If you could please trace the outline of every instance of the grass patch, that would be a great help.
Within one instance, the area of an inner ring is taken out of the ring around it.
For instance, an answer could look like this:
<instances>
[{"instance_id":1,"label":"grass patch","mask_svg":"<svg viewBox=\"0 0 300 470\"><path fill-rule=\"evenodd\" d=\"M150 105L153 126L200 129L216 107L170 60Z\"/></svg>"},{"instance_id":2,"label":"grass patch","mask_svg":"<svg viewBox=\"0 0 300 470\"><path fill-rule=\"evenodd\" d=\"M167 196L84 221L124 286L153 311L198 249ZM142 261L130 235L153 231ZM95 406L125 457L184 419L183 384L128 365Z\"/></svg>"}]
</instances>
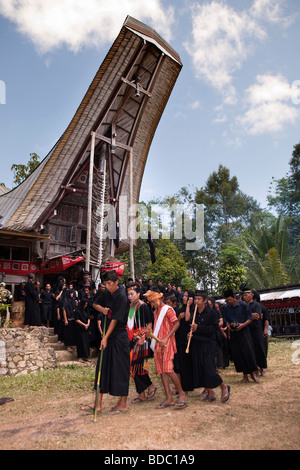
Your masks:
<instances>
[{"instance_id":1,"label":"grass patch","mask_svg":"<svg viewBox=\"0 0 300 470\"><path fill-rule=\"evenodd\" d=\"M90 391L94 376L94 368L82 367L73 365L69 366L46 370L35 373L19 376L0 377L0 384L1 396L8 396L12 394L12 391L18 394L22 394L33 391L42 393L44 392L50 395L56 395L57 392L62 393L75 390Z\"/></svg>"}]
</instances>

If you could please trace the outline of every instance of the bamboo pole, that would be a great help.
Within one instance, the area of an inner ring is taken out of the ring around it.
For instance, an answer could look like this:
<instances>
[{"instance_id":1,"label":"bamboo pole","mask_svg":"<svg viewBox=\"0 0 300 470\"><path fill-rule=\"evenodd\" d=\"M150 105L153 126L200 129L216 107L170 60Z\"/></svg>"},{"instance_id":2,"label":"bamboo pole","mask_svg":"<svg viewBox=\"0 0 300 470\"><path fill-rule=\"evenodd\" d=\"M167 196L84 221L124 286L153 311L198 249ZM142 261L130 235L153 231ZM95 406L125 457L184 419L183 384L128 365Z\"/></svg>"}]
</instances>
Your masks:
<instances>
[{"instance_id":1,"label":"bamboo pole","mask_svg":"<svg viewBox=\"0 0 300 470\"><path fill-rule=\"evenodd\" d=\"M91 132L91 150L90 155L89 172L88 195L88 199L87 222L87 235L86 250L85 269L89 271L90 263L91 236L91 229L92 207L92 199L93 177L94 158L95 144L95 132Z\"/></svg>"},{"instance_id":2,"label":"bamboo pole","mask_svg":"<svg viewBox=\"0 0 300 470\"><path fill-rule=\"evenodd\" d=\"M193 318L191 325L189 336L188 343L185 351L188 355L189 352L190 344L192 336L192 325L194 324L198 306L195 306L195 308Z\"/></svg>"},{"instance_id":3,"label":"bamboo pole","mask_svg":"<svg viewBox=\"0 0 300 470\"><path fill-rule=\"evenodd\" d=\"M130 225L131 230L129 232L129 243L130 265L130 275L133 280L135 280L134 259L134 237L133 228L131 224L131 222ZM133 202L133 154L132 149L130 149L129 154L129 169L130 191L130 206L129 213L131 213ZM129 217L129 221L130 223L131 221L131 217Z\"/></svg>"}]
</instances>

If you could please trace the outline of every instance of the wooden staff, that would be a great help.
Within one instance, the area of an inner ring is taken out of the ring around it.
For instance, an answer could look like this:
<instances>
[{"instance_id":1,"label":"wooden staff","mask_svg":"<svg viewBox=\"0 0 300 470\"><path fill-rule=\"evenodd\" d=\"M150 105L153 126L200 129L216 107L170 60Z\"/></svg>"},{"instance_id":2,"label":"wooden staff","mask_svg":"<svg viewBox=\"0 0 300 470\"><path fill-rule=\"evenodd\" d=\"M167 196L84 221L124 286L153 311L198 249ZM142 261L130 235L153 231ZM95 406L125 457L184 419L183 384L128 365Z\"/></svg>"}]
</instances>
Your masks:
<instances>
[{"instance_id":1,"label":"wooden staff","mask_svg":"<svg viewBox=\"0 0 300 470\"><path fill-rule=\"evenodd\" d=\"M145 336L155 339L158 343L162 343L162 341L157 337L153 334L151 328L147 327L143 328L136 334L133 336L139 336L145 334L147 335ZM166 345L163 346L166 347Z\"/></svg>"},{"instance_id":2,"label":"wooden staff","mask_svg":"<svg viewBox=\"0 0 300 470\"><path fill-rule=\"evenodd\" d=\"M95 405L94 412L94 422L96 422L97 416L98 401L100 384L101 372L102 368L103 354L104 349L101 349L100 354L99 368L98 373L96 389ZM103 336L103 338L106 332L106 325L107 315L105 315L104 319Z\"/></svg>"},{"instance_id":3,"label":"wooden staff","mask_svg":"<svg viewBox=\"0 0 300 470\"><path fill-rule=\"evenodd\" d=\"M147 336L148 336L154 339L159 343L162 343L162 341L157 337L153 334L151 328L147 328ZM164 347L166 347L165 343L164 345L163 343Z\"/></svg>"},{"instance_id":4,"label":"wooden staff","mask_svg":"<svg viewBox=\"0 0 300 470\"><path fill-rule=\"evenodd\" d=\"M188 354L189 353L189 349L192 336L192 326L195 321L195 319L197 311L197 306L195 306L195 308L193 318L191 325L189 336L187 347L185 352Z\"/></svg>"}]
</instances>

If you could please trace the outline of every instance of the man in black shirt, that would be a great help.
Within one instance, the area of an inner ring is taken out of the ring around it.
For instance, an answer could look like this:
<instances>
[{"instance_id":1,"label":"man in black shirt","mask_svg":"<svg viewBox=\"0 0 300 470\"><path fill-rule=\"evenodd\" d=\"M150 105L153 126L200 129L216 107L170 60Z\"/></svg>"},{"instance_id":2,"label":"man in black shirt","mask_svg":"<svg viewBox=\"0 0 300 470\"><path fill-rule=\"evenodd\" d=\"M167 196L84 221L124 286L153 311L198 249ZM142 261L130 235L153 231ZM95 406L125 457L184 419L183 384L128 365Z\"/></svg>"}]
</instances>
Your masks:
<instances>
[{"instance_id":1,"label":"man in black shirt","mask_svg":"<svg viewBox=\"0 0 300 470\"><path fill-rule=\"evenodd\" d=\"M249 307L252 314L253 320L249 326L253 344L256 360L257 365L259 368L262 376L265 375L265 371L267 368L266 350L265 349L263 333L262 322L262 311L261 304L253 300L253 292L248 288L243 288L243 299Z\"/></svg>"},{"instance_id":2,"label":"man in black shirt","mask_svg":"<svg viewBox=\"0 0 300 470\"><path fill-rule=\"evenodd\" d=\"M232 289L229 289L223 292L226 300L226 304L224 307L224 319L230 332L230 343L233 361L237 372L243 372L243 378L242 382L248 382L248 374L250 374L252 379L256 382L260 382L256 376L257 368L255 355L251 336L249 326L253 320L251 311L245 302L237 300Z\"/></svg>"},{"instance_id":3,"label":"man in black shirt","mask_svg":"<svg viewBox=\"0 0 300 470\"><path fill-rule=\"evenodd\" d=\"M194 388L204 387L207 396L203 400L210 402L216 400L213 388L221 386L221 403L228 401L230 394L230 387L225 384L216 370L215 358L216 352L216 337L218 325L218 321L217 312L208 308L206 304L207 295L205 291L196 290L195 295L195 303L196 311L194 311L191 327L192 340L191 347Z\"/></svg>"},{"instance_id":4,"label":"man in black shirt","mask_svg":"<svg viewBox=\"0 0 300 470\"><path fill-rule=\"evenodd\" d=\"M102 338L99 350L103 350L103 359L100 383L100 391L97 411L101 411L103 394L108 392L110 395L120 397L118 404L107 413L112 414L119 414L127 411L127 399L129 390L130 368L130 352L128 335L126 329L128 314L128 302L125 290L119 286L119 281L115 271L108 271L103 274L103 281L107 292L105 296L105 305L100 306L99 311L107 316L108 323L106 331ZM93 410L95 404L80 408L85 411ZM96 388L99 365L98 360L95 377L95 390ZM94 308L98 305L94 302Z\"/></svg>"}]
</instances>

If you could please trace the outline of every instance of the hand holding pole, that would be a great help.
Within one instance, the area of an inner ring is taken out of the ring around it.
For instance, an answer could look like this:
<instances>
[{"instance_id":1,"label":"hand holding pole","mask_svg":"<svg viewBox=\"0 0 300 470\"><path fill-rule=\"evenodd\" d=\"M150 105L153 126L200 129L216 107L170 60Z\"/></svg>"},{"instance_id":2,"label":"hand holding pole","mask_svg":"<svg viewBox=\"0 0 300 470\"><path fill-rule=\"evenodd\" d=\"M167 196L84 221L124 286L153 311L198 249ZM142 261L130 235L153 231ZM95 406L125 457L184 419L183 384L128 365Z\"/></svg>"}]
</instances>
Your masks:
<instances>
[{"instance_id":1,"label":"hand holding pole","mask_svg":"<svg viewBox=\"0 0 300 470\"><path fill-rule=\"evenodd\" d=\"M189 349L192 336L192 325L194 324L197 311L197 305L195 305L195 308L193 318L190 329L189 337L187 347L185 352L188 354L189 353Z\"/></svg>"}]
</instances>

